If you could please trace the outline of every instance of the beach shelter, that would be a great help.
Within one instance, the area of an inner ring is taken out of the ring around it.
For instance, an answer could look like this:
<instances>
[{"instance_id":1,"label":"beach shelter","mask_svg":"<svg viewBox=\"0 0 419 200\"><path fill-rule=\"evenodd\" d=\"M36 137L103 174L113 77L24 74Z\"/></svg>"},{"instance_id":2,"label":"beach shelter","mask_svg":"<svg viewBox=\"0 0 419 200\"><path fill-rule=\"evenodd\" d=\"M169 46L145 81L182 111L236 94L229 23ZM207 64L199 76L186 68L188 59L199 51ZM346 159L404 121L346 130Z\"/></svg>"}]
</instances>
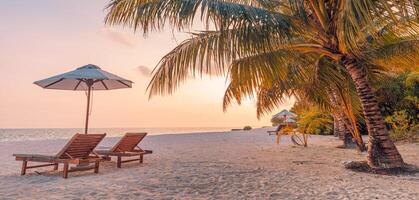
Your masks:
<instances>
[{"instance_id":1,"label":"beach shelter","mask_svg":"<svg viewBox=\"0 0 419 200\"><path fill-rule=\"evenodd\" d=\"M296 114L285 109L280 112L272 116L272 119L279 119L284 123L290 125L288 124L292 124L295 123L295 119L297 116Z\"/></svg>"},{"instance_id":2,"label":"beach shelter","mask_svg":"<svg viewBox=\"0 0 419 200\"><path fill-rule=\"evenodd\" d=\"M103 70L99 67L93 64L89 64L84 66L80 67L75 70L61 74L48 78L34 82L37 85L45 89L69 90L76 91L86 91L87 99L87 103L85 125L85 134L87 134L88 129L89 117L89 113L91 97L91 90L109 90L125 88L131 88L133 82Z\"/></svg>"},{"instance_id":3,"label":"beach shelter","mask_svg":"<svg viewBox=\"0 0 419 200\"><path fill-rule=\"evenodd\" d=\"M286 118L284 119L290 118L294 118L298 116L296 114L289 111L285 109L282 110L282 111L274 115L273 114L273 118Z\"/></svg>"},{"instance_id":4,"label":"beach shelter","mask_svg":"<svg viewBox=\"0 0 419 200\"><path fill-rule=\"evenodd\" d=\"M290 126L296 123L296 120L292 118L287 118L284 122L289 126Z\"/></svg>"},{"instance_id":5,"label":"beach shelter","mask_svg":"<svg viewBox=\"0 0 419 200\"><path fill-rule=\"evenodd\" d=\"M287 123L296 123L296 120L292 118L288 118L284 121Z\"/></svg>"}]
</instances>

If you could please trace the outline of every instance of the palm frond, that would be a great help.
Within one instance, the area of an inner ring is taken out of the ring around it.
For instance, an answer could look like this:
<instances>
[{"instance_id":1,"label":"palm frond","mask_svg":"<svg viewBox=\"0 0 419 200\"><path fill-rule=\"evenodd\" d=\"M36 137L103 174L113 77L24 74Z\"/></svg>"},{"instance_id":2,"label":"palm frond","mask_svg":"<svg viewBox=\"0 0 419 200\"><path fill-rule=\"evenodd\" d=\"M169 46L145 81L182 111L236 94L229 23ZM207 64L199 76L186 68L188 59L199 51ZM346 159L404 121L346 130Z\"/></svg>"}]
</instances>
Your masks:
<instances>
[{"instance_id":1,"label":"palm frond","mask_svg":"<svg viewBox=\"0 0 419 200\"><path fill-rule=\"evenodd\" d=\"M388 38L384 41L380 42L376 44L370 48L364 50L364 54L367 61L375 65L383 67L382 71L383 70L397 72L408 70L413 71L417 70L415 63L419 63L419 37L399 37L391 39Z\"/></svg>"},{"instance_id":2,"label":"palm frond","mask_svg":"<svg viewBox=\"0 0 419 200\"><path fill-rule=\"evenodd\" d=\"M148 87L150 97L154 95L171 94L185 80L189 77L195 77L203 74L218 75L224 75L228 70L227 66L234 60L263 52L268 52L277 47L288 42L278 37L269 27L260 26L258 27L251 27L243 29L230 29L223 31L208 31L195 33L190 39L186 40L162 58L153 72L153 77Z\"/></svg>"},{"instance_id":3,"label":"palm frond","mask_svg":"<svg viewBox=\"0 0 419 200\"><path fill-rule=\"evenodd\" d=\"M410 18L417 18L417 13L416 8L413 2L409 0L402 0L395 2L384 0L365 0L361 1L357 0L348 0L343 2L336 20L336 32L340 51L344 53L351 53L357 55L361 52L362 44L366 43L367 36L376 37L380 30L388 24L391 23L411 22Z\"/></svg>"},{"instance_id":4,"label":"palm frond","mask_svg":"<svg viewBox=\"0 0 419 200\"><path fill-rule=\"evenodd\" d=\"M321 131L317 129L320 127L323 127L327 129L329 129L325 131L330 131L333 126L333 120L332 116L328 113L317 109L314 107L310 107L309 110L302 114L302 116L298 118L299 131L303 133L314 134L318 132L319 131Z\"/></svg>"},{"instance_id":5,"label":"palm frond","mask_svg":"<svg viewBox=\"0 0 419 200\"><path fill-rule=\"evenodd\" d=\"M241 4L235 2L249 2L242 0L237 1L213 0L114 0L107 6L108 12L105 22L111 25L123 25L131 27L135 30L141 28L145 34L154 30L162 30L167 24L179 30L183 30L191 27L195 19L199 16L201 21L205 23L207 27L214 23L218 31L230 28L240 28L265 25L270 27L285 36L289 34L294 27L290 16L268 10L261 7L257 7L253 4L249 5ZM268 5L267 1L250 1L257 2L261 5Z\"/></svg>"},{"instance_id":6,"label":"palm frond","mask_svg":"<svg viewBox=\"0 0 419 200\"><path fill-rule=\"evenodd\" d=\"M308 68L314 62L312 57L296 52L281 49L270 52L251 56L234 61L231 66L229 71L230 83L224 95L223 105L224 111L232 102L236 101L239 105L242 99L248 97L256 97L259 92L265 92L270 95L269 90L273 90L275 93L270 94L277 97L290 95L290 88L294 87L293 84L307 77L302 69L303 68ZM270 102L276 102L273 104L277 105L282 100L272 98ZM289 94L278 94L278 91L282 91ZM259 117L263 110L260 110L258 115ZM260 99L259 103L263 103Z\"/></svg>"}]
</instances>

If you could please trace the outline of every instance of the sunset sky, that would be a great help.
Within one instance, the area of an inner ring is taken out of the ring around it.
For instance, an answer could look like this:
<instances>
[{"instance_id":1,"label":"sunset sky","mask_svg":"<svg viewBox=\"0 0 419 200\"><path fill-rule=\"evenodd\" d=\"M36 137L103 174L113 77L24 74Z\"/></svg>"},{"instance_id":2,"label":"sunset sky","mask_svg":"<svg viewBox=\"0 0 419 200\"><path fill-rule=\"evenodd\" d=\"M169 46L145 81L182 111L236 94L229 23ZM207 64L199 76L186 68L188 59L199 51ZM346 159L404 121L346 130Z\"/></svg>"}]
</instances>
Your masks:
<instances>
[{"instance_id":1,"label":"sunset sky","mask_svg":"<svg viewBox=\"0 0 419 200\"><path fill-rule=\"evenodd\" d=\"M104 26L105 6L109 0L18 0L1 0L0 5L1 31L0 45L0 128L50 128L83 127L86 98L83 92L52 90L45 90L31 83L35 81L68 71L90 63L98 65L103 69L136 82L132 89L94 92L93 106L90 127L241 127L245 125L259 126L268 125L270 116L257 120L254 103L250 101L241 106L233 106L224 114L222 110L222 97L226 86L225 77L215 77L189 81L172 96L156 97L149 101L146 92L146 87L150 78L148 74L155 66L159 60L163 56L189 35L173 32L169 30L150 34L146 39L140 34L134 34L130 31ZM291 100L278 110L292 107ZM199 24L195 28L199 29Z\"/></svg>"}]
</instances>

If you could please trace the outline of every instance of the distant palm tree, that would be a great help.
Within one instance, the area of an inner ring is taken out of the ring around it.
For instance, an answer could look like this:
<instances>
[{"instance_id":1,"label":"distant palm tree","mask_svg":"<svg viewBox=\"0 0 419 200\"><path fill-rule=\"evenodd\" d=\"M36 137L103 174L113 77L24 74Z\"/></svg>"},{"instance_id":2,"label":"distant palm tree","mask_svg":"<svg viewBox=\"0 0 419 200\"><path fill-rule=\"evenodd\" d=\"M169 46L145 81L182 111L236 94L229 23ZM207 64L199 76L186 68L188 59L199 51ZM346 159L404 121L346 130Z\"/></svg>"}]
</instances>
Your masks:
<instances>
[{"instance_id":1,"label":"distant palm tree","mask_svg":"<svg viewBox=\"0 0 419 200\"><path fill-rule=\"evenodd\" d=\"M349 75L342 66L335 65L327 59L323 59L315 65L306 65L302 67L291 65L284 66L281 68L284 72L284 78L277 77L269 82L263 82L258 85L258 88L249 87L249 81L241 77L237 70L230 70L230 83L225 93L223 104L224 111L233 100L240 104L242 99L251 96L256 96L257 104L257 117L269 113L275 110L278 106L282 104L285 98L292 95L299 101L309 102L313 106L319 107L323 112L326 111L332 114L337 124L336 130L341 139L345 138L343 146L350 146L352 135L357 141L357 145L362 152L365 148L357 123L357 118L361 117L361 108L359 100L357 96L355 87ZM373 73L371 78L377 78L378 74Z\"/></svg>"},{"instance_id":2,"label":"distant palm tree","mask_svg":"<svg viewBox=\"0 0 419 200\"><path fill-rule=\"evenodd\" d=\"M154 30L161 30L167 25L179 30L185 30L192 27L194 20L199 19L216 31L205 31L194 33L192 38L185 41L161 59L148 88L151 95L172 93L181 83L192 76L199 76L204 73L217 75L228 74L232 70L239 70L240 76L250 81L249 87L257 88L260 83L272 80L274 76L283 78L281 67L285 65L303 66L308 63L314 65L324 58L329 59L344 67L354 81L366 120L369 137L367 163L374 168L398 168L404 165L403 159L388 135L366 68L376 65L397 69L408 67L415 69L419 62L418 49L418 34L419 30L417 4L410 0L388 1L384 0L185 0L112 0L108 7L107 23L113 25L123 25L142 30L146 34Z\"/></svg>"}]
</instances>

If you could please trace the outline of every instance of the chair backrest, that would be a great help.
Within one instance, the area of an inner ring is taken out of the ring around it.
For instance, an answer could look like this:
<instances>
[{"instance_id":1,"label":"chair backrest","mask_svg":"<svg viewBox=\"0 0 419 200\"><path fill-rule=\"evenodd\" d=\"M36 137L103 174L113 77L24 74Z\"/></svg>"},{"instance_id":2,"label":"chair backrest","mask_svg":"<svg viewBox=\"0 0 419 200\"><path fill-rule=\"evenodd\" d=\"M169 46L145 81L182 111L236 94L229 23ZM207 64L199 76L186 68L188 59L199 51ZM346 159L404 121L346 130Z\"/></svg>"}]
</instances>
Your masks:
<instances>
[{"instance_id":1,"label":"chair backrest","mask_svg":"<svg viewBox=\"0 0 419 200\"><path fill-rule=\"evenodd\" d=\"M147 134L148 133L126 133L112 149L112 152L129 152L133 150L144 138Z\"/></svg>"},{"instance_id":2,"label":"chair backrest","mask_svg":"<svg viewBox=\"0 0 419 200\"><path fill-rule=\"evenodd\" d=\"M84 159L88 157L94 149L102 140L106 135L106 133L102 134L82 134L76 133L70 140L59 153L58 153L56 157L60 159Z\"/></svg>"}]
</instances>

